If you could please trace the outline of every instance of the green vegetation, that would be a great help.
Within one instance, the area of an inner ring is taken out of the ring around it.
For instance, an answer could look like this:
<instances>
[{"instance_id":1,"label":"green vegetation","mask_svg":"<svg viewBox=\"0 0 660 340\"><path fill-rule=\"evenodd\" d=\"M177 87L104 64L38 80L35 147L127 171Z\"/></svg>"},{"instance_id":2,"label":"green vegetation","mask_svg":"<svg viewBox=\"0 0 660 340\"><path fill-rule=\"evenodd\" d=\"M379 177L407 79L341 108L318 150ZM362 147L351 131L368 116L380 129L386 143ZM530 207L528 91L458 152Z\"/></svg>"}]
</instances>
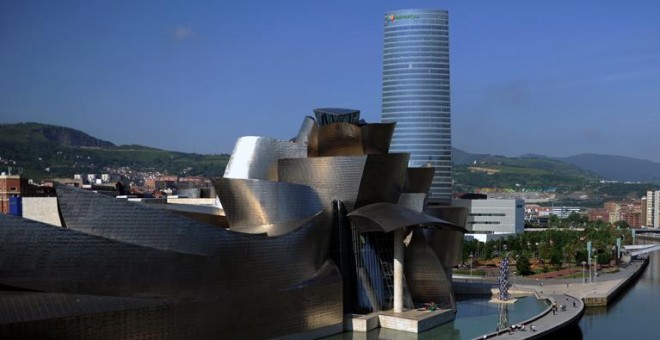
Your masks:
<instances>
[{"instance_id":1,"label":"green vegetation","mask_svg":"<svg viewBox=\"0 0 660 340\"><path fill-rule=\"evenodd\" d=\"M471 165L454 165L453 172L455 183L455 191L464 192L470 192L477 188L489 187L502 188L512 188L516 189L554 187L567 191L572 190L581 190L586 186L598 182L599 177L593 173L582 170L575 166L567 163L555 160L542 158L509 158L501 156L491 156Z\"/></svg>"},{"instance_id":2,"label":"green vegetation","mask_svg":"<svg viewBox=\"0 0 660 340\"><path fill-rule=\"evenodd\" d=\"M600 186L598 189L599 193L612 199L637 198L642 197L646 195L646 191L657 190L660 186L656 184L644 183L611 183Z\"/></svg>"},{"instance_id":3,"label":"green vegetation","mask_svg":"<svg viewBox=\"0 0 660 340\"><path fill-rule=\"evenodd\" d=\"M531 264L529 260L526 256L522 255L517 260L516 265L516 269L521 275L526 276L532 274L533 272L531 269Z\"/></svg>"},{"instance_id":4,"label":"green vegetation","mask_svg":"<svg viewBox=\"0 0 660 340\"><path fill-rule=\"evenodd\" d=\"M79 131L67 128L35 123L0 124L0 167L9 166L22 169L24 176L38 180L49 177L69 177L77 173L101 173L106 168L130 167L134 171L155 171L180 175L221 176L229 159L229 155L203 155L191 153L174 152L136 145L116 146L112 143L96 139Z\"/></svg>"},{"instance_id":5,"label":"green vegetation","mask_svg":"<svg viewBox=\"0 0 660 340\"><path fill-rule=\"evenodd\" d=\"M545 272L564 268L579 267L582 261L587 261L587 242L591 241L597 263L602 265L610 263L615 257L616 247L616 238L622 238L622 244L630 244L633 240L628 228L619 228L601 221L595 222L589 222L582 219L576 213L571 217L555 222L567 228L551 229L538 232L526 232L504 240L490 241L484 244L475 240L469 241L464 241L463 254L463 261L467 264L470 260L470 254L474 255L472 261L487 261L501 256L506 246L508 252L512 259L516 259L516 269L523 275L533 274L533 262L538 266L536 270ZM581 224L585 227L583 231L568 228L577 224Z\"/></svg>"}]
</instances>

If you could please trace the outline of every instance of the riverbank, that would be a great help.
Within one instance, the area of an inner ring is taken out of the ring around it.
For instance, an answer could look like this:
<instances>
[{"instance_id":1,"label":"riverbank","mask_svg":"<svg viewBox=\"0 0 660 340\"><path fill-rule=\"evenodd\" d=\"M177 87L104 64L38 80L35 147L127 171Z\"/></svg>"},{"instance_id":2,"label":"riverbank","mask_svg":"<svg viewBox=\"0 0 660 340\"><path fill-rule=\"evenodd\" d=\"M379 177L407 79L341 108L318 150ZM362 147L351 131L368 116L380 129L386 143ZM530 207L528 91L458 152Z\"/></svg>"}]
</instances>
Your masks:
<instances>
[{"instance_id":1,"label":"riverbank","mask_svg":"<svg viewBox=\"0 0 660 340\"><path fill-rule=\"evenodd\" d=\"M594 277L593 282L583 282L581 278L575 279L552 279L542 280L520 279L518 284L511 289L530 290L542 295L544 294L565 294L582 299L587 307L606 306L641 275L648 264L648 259L643 260L635 260L624 267L619 267L617 272L599 275Z\"/></svg>"},{"instance_id":2,"label":"riverbank","mask_svg":"<svg viewBox=\"0 0 660 340\"><path fill-rule=\"evenodd\" d=\"M544 337L577 323L584 312L585 306L582 300L573 296L553 294L538 298L547 299L549 307L540 314L534 317L517 324L517 326L522 326L525 328L508 329L486 334L476 339L534 339ZM558 307L553 311L553 305Z\"/></svg>"},{"instance_id":3,"label":"riverbank","mask_svg":"<svg viewBox=\"0 0 660 340\"><path fill-rule=\"evenodd\" d=\"M504 338L511 339L531 339L543 337L572 325L578 323L587 307L605 306L609 304L628 287L634 284L647 267L649 260L647 258L642 260L635 260L626 266L618 268L617 272L604 274L595 277L593 282L588 283L582 278L575 279L571 278L538 280L534 279L520 278L517 284L512 285L509 291L513 294L522 293L534 294L538 299L547 299L550 304L564 305L566 309L561 309L556 313L552 313L552 307L548 307L545 311L535 317L518 324L525 325L525 329L512 331L504 330L483 335L480 339ZM495 283L488 279L460 276L454 278L454 288L457 294L482 294L490 291Z\"/></svg>"}]
</instances>

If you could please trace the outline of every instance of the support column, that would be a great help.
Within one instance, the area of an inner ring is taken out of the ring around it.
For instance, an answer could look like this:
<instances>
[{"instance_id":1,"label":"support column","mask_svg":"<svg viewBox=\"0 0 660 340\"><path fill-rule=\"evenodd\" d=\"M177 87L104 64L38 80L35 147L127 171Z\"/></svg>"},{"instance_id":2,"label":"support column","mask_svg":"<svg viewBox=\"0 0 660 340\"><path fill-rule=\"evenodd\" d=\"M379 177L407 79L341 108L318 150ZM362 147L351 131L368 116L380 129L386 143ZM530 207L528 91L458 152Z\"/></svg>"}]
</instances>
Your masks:
<instances>
[{"instance_id":1,"label":"support column","mask_svg":"<svg viewBox=\"0 0 660 340\"><path fill-rule=\"evenodd\" d=\"M393 282L393 302L394 306L393 308L395 313L399 313L403 312L403 277L404 245L403 241L404 231L403 229L398 229L394 231L394 259Z\"/></svg>"}]
</instances>

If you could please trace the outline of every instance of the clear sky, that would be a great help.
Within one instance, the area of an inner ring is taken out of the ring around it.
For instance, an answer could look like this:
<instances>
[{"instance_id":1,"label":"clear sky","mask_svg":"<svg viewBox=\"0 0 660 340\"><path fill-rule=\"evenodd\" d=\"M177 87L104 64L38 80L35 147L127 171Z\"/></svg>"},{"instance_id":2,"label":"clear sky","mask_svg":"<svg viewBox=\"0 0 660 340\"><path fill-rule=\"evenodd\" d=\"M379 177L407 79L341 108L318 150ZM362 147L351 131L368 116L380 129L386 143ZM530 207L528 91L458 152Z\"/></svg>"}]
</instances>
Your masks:
<instances>
[{"instance_id":1,"label":"clear sky","mask_svg":"<svg viewBox=\"0 0 660 340\"><path fill-rule=\"evenodd\" d=\"M660 161L660 0L562 0L546 1L514 0L394 1L284 1L31 1L7 0L0 2L0 123L32 121L72 127L117 144L138 144L180 151L204 153L230 153L238 136L256 135L287 139L295 135L304 116L312 114L312 108L332 106L362 109L362 115L368 122L380 121L383 23L385 11L406 8L448 8L450 26L453 145L470 152L516 155L531 153L562 156L586 152L623 155Z\"/></svg>"}]
</instances>

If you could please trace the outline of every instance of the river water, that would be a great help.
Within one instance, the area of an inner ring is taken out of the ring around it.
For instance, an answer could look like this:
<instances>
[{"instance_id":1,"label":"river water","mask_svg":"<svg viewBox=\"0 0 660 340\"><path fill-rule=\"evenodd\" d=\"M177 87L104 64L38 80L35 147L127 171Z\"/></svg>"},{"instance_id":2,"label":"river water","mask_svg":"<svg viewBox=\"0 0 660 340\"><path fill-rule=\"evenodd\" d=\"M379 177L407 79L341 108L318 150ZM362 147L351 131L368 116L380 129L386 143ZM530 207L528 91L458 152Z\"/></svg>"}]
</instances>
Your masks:
<instances>
[{"instance_id":1,"label":"river water","mask_svg":"<svg viewBox=\"0 0 660 340\"><path fill-rule=\"evenodd\" d=\"M581 334L583 339L660 339L660 319L658 315L660 308L660 252L656 251L650 254L650 263L638 281L621 294L615 302L607 307L587 309L579 324L579 330L574 330L576 335Z\"/></svg>"},{"instance_id":2,"label":"river water","mask_svg":"<svg viewBox=\"0 0 660 340\"><path fill-rule=\"evenodd\" d=\"M660 256L660 250L650 254L650 262L641 277L627 289L621 293L617 299L607 307L587 308L578 326L567 329L559 334L555 334L550 338L599 340L606 339L660 339ZM479 299L458 301L458 313L455 321L420 334L377 329L367 333L346 333L334 336L328 339L353 339L357 338L376 339L445 339L449 340L470 339L482 334L494 331L498 324L499 316L496 304L489 303L483 299ZM508 318L510 323L520 322L540 312L546 306L533 298L524 298L508 307Z\"/></svg>"}]
</instances>

